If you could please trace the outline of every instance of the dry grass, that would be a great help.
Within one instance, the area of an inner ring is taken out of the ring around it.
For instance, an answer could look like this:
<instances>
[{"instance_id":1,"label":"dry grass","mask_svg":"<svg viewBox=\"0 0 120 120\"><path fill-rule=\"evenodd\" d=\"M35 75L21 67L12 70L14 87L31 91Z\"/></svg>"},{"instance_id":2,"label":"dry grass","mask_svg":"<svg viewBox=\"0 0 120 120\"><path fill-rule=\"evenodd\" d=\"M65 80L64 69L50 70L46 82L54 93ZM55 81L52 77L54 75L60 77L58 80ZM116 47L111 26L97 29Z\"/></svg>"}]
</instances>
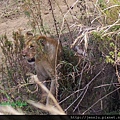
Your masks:
<instances>
[{"instance_id":1,"label":"dry grass","mask_svg":"<svg viewBox=\"0 0 120 120\"><path fill-rule=\"evenodd\" d=\"M12 102L16 101L19 96L19 101L27 101L29 104L26 106L20 108L24 111L20 113L16 111L10 114L43 114L48 112L55 115L57 114L61 115L70 114L90 114L94 115L103 114L120 114L119 108L120 102L120 97L119 93L120 87L120 35L120 17L119 13L120 3L118 0L105 1L101 1L97 0L93 2L86 0L81 1L77 0L71 4L64 0L63 2L66 8L66 12L62 9L58 0L49 0L49 4L47 3L50 8L52 21L46 28L46 22L44 19L42 11L44 10L44 3L40 0L26 0L22 8L25 13L29 18L34 34L38 33L42 35L46 35L55 37L62 42L63 46L64 55L63 59L60 64L62 66L62 70L57 72L59 85L58 102L56 100L49 90L42 85L35 76L33 76L35 83L26 74L29 72L35 74L34 66L29 66L26 63L21 56L21 51L24 46L24 36L21 31L13 33L13 37L14 41L12 43L8 40L6 35L1 37L0 41L4 56L3 61L4 65L2 65L1 72L2 77L0 89L1 93L1 102L3 102L7 97L7 101ZM39 104L40 93L39 86L43 89L49 94L55 105L54 107L50 105L46 106L40 103ZM19 106L15 106L15 108L19 108ZM1 113L5 114L2 110ZM10 108L10 112L13 108ZM33 69L31 71L30 67Z\"/></svg>"}]
</instances>

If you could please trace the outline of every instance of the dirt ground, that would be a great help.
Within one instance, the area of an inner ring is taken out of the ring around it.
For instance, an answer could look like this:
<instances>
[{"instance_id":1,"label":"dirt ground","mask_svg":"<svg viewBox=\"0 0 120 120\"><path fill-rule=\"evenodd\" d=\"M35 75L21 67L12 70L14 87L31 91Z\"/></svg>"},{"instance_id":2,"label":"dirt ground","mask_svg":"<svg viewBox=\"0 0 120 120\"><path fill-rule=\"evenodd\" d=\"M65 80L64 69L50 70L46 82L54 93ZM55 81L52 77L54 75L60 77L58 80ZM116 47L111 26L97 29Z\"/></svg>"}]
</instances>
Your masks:
<instances>
[{"instance_id":1,"label":"dirt ground","mask_svg":"<svg viewBox=\"0 0 120 120\"><path fill-rule=\"evenodd\" d=\"M14 2L16 1L10 0L0 0L0 36L1 36L5 34L7 35L10 40L12 40L12 32L15 31L19 29L25 30L29 29L29 26L27 25L28 19L23 15L25 14L21 13L19 9L20 9L20 4L19 6ZM2 53L0 49L0 62L1 64Z\"/></svg>"},{"instance_id":2,"label":"dirt ground","mask_svg":"<svg viewBox=\"0 0 120 120\"><path fill-rule=\"evenodd\" d=\"M0 30L1 28L0 33L0 35L2 35L6 33L6 35L10 37L12 36L12 32L17 30L20 29L27 30L29 28L27 24L28 20L24 15L21 11L20 13L20 5L17 5L13 0L9 0L9 2L7 3L8 0L6 0L2 1L4 0L0 1Z\"/></svg>"},{"instance_id":3,"label":"dirt ground","mask_svg":"<svg viewBox=\"0 0 120 120\"><path fill-rule=\"evenodd\" d=\"M6 33L9 37L12 36L12 32L18 30L18 29L22 29L22 30L26 31L30 29L31 29L30 25L28 25L28 18L26 17L21 9L21 7L23 3L22 2L16 3L15 0L0 0L0 30L1 28L0 32L0 36L1 35ZM50 8L48 0L47 2L44 2L43 6L44 8L42 12L44 22L51 24L50 20L51 21L54 21L51 19L53 19L50 13ZM63 13L66 13L67 12L67 8L63 1L58 1L59 4L61 9L62 9ZM59 9L54 9L54 13L56 14L56 17L61 17L59 13ZM68 5L71 6L75 1L76 0L72 0L68 2ZM22 0L17 0L20 1Z\"/></svg>"}]
</instances>

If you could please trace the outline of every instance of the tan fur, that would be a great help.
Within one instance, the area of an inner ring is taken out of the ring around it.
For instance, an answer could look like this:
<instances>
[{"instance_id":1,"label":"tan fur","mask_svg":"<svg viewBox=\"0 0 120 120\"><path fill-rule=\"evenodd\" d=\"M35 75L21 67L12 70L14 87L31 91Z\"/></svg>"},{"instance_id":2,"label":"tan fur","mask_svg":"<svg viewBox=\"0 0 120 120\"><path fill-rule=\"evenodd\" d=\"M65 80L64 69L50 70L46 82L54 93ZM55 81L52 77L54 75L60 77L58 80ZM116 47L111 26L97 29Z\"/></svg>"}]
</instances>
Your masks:
<instances>
[{"instance_id":1,"label":"tan fur","mask_svg":"<svg viewBox=\"0 0 120 120\"><path fill-rule=\"evenodd\" d=\"M27 34L26 37L27 41L26 39L25 47L23 51L23 55L27 60L27 61L31 62L31 63L35 61L35 66L38 78L40 81L44 82L48 79L51 79L50 93L51 92L55 97L56 93L57 81L55 79L55 72L56 66L59 62L62 50L61 44L56 40L54 39L43 36L32 36L32 34ZM46 96L45 92L43 90L42 92L42 96ZM47 102L49 102L48 100Z\"/></svg>"}]
</instances>

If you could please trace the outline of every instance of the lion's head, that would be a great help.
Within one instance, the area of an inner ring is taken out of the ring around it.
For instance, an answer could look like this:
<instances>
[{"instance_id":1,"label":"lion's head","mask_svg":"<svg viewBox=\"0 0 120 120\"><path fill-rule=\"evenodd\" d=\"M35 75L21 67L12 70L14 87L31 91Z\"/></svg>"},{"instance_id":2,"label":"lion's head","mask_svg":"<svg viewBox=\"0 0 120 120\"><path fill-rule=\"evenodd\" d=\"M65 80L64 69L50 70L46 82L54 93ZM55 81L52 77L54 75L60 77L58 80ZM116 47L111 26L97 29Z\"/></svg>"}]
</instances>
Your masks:
<instances>
[{"instance_id":1,"label":"lion's head","mask_svg":"<svg viewBox=\"0 0 120 120\"><path fill-rule=\"evenodd\" d=\"M39 61L43 59L44 58L49 60L47 61L52 60L53 60L55 56L56 48L56 44L55 46L52 42L52 39L49 39L44 36L34 36L31 34L26 34L26 38L25 41L26 39L24 50L22 52L23 56L27 61L30 65L31 64L35 63L35 61Z\"/></svg>"}]
</instances>

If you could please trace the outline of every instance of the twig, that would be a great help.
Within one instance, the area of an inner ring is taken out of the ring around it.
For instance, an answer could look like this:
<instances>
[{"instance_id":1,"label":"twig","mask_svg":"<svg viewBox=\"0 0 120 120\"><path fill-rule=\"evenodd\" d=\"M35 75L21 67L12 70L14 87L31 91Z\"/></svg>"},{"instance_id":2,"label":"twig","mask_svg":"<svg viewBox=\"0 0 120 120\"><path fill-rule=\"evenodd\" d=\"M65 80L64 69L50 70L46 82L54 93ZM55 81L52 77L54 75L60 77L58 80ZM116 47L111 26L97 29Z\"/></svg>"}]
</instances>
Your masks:
<instances>
[{"instance_id":1,"label":"twig","mask_svg":"<svg viewBox=\"0 0 120 120\"><path fill-rule=\"evenodd\" d=\"M44 90L46 90L44 91L48 93L50 97L53 101L58 109L60 111L64 113L63 109L61 107L56 100L49 90L39 81L36 75L33 75L35 76L31 76L33 77L35 82Z\"/></svg>"},{"instance_id":2,"label":"twig","mask_svg":"<svg viewBox=\"0 0 120 120\"><path fill-rule=\"evenodd\" d=\"M56 31L58 37L59 37L59 33L57 27L57 25L55 17L53 10L53 9L52 5L51 0L47 0L49 1L52 12L52 14L53 18Z\"/></svg>"},{"instance_id":3,"label":"twig","mask_svg":"<svg viewBox=\"0 0 120 120\"><path fill-rule=\"evenodd\" d=\"M65 111L69 109L81 96L83 94L84 97L86 92L86 90L88 90L89 85L98 77L105 68L106 66L93 78L83 89L84 91L85 89L85 92L82 91L78 97L77 96L76 100L71 103L72 104L68 106L65 110ZM80 104L80 103L83 98L83 97L82 97L79 103L78 104ZM78 105L77 106L75 109L79 108L78 107Z\"/></svg>"},{"instance_id":4,"label":"twig","mask_svg":"<svg viewBox=\"0 0 120 120\"><path fill-rule=\"evenodd\" d=\"M95 102L95 103L82 113L83 115L88 111L95 105L102 100L111 94L120 89L120 87L116 89L104 96L102 98Z\"/></svg>"},{"instance_id":5,"label":"twig","mask_svg":"<svg viewBox=\"0 0 120 120\"><path fill-rule=\"evenodd\" d=\"M63 20L60 31L60 34L61 35L65 21L65 18L70 11L72 9L70 8L66 13L63 18ZM72 8L76 5L79 0L76 0L76 3L75 1L71 7L72 7ZM59 35L59 40L60 38L60 37Z\"/></svg>"},{"instance_id":6,"label":"twig","mask_svg":"<svg viewBox=\"0 0 120 120\"><path fill-rule=\"evenodd\" d=\"M64 18L66 23L66 24L68 28L68 30L70 34L70 37L71 37L72 41L73 42L73 37L72 37L72 34L69 25L66 19ZM64 15L58 3L56 0L54 0L56 3L63 17L64 17ZM59 34L59 40L60 40L60 35L61 35L61 33ZM61 31L61 32L63 32Z\"/></svg>"},{"instance_id":7,"label":"twig","mask_svg":"<svg viewBox=\"0 0 120 120\"><path fill-rule=\"evenodd\" d=\"M65 113L60 111L54 107L50 105L48 105L46 106L40 103L37 103L31 100L27 100L28 103L31 104L36 107L43 110L50 112L51 114L58 115L65 115Z\"/></svg>"},{"instance_id":8,"label":"twig","mask_svg":"<svg viewBox=\"0 0 120 120\"><path fill-rule=\"evenodd\" d=\"M80 91L84 90L82 89L80 89L76 91L71 94L61 101L58 103L60 104L67 100L69 98L73 95L79 92Z\"/></svg>"}]
</instances>

